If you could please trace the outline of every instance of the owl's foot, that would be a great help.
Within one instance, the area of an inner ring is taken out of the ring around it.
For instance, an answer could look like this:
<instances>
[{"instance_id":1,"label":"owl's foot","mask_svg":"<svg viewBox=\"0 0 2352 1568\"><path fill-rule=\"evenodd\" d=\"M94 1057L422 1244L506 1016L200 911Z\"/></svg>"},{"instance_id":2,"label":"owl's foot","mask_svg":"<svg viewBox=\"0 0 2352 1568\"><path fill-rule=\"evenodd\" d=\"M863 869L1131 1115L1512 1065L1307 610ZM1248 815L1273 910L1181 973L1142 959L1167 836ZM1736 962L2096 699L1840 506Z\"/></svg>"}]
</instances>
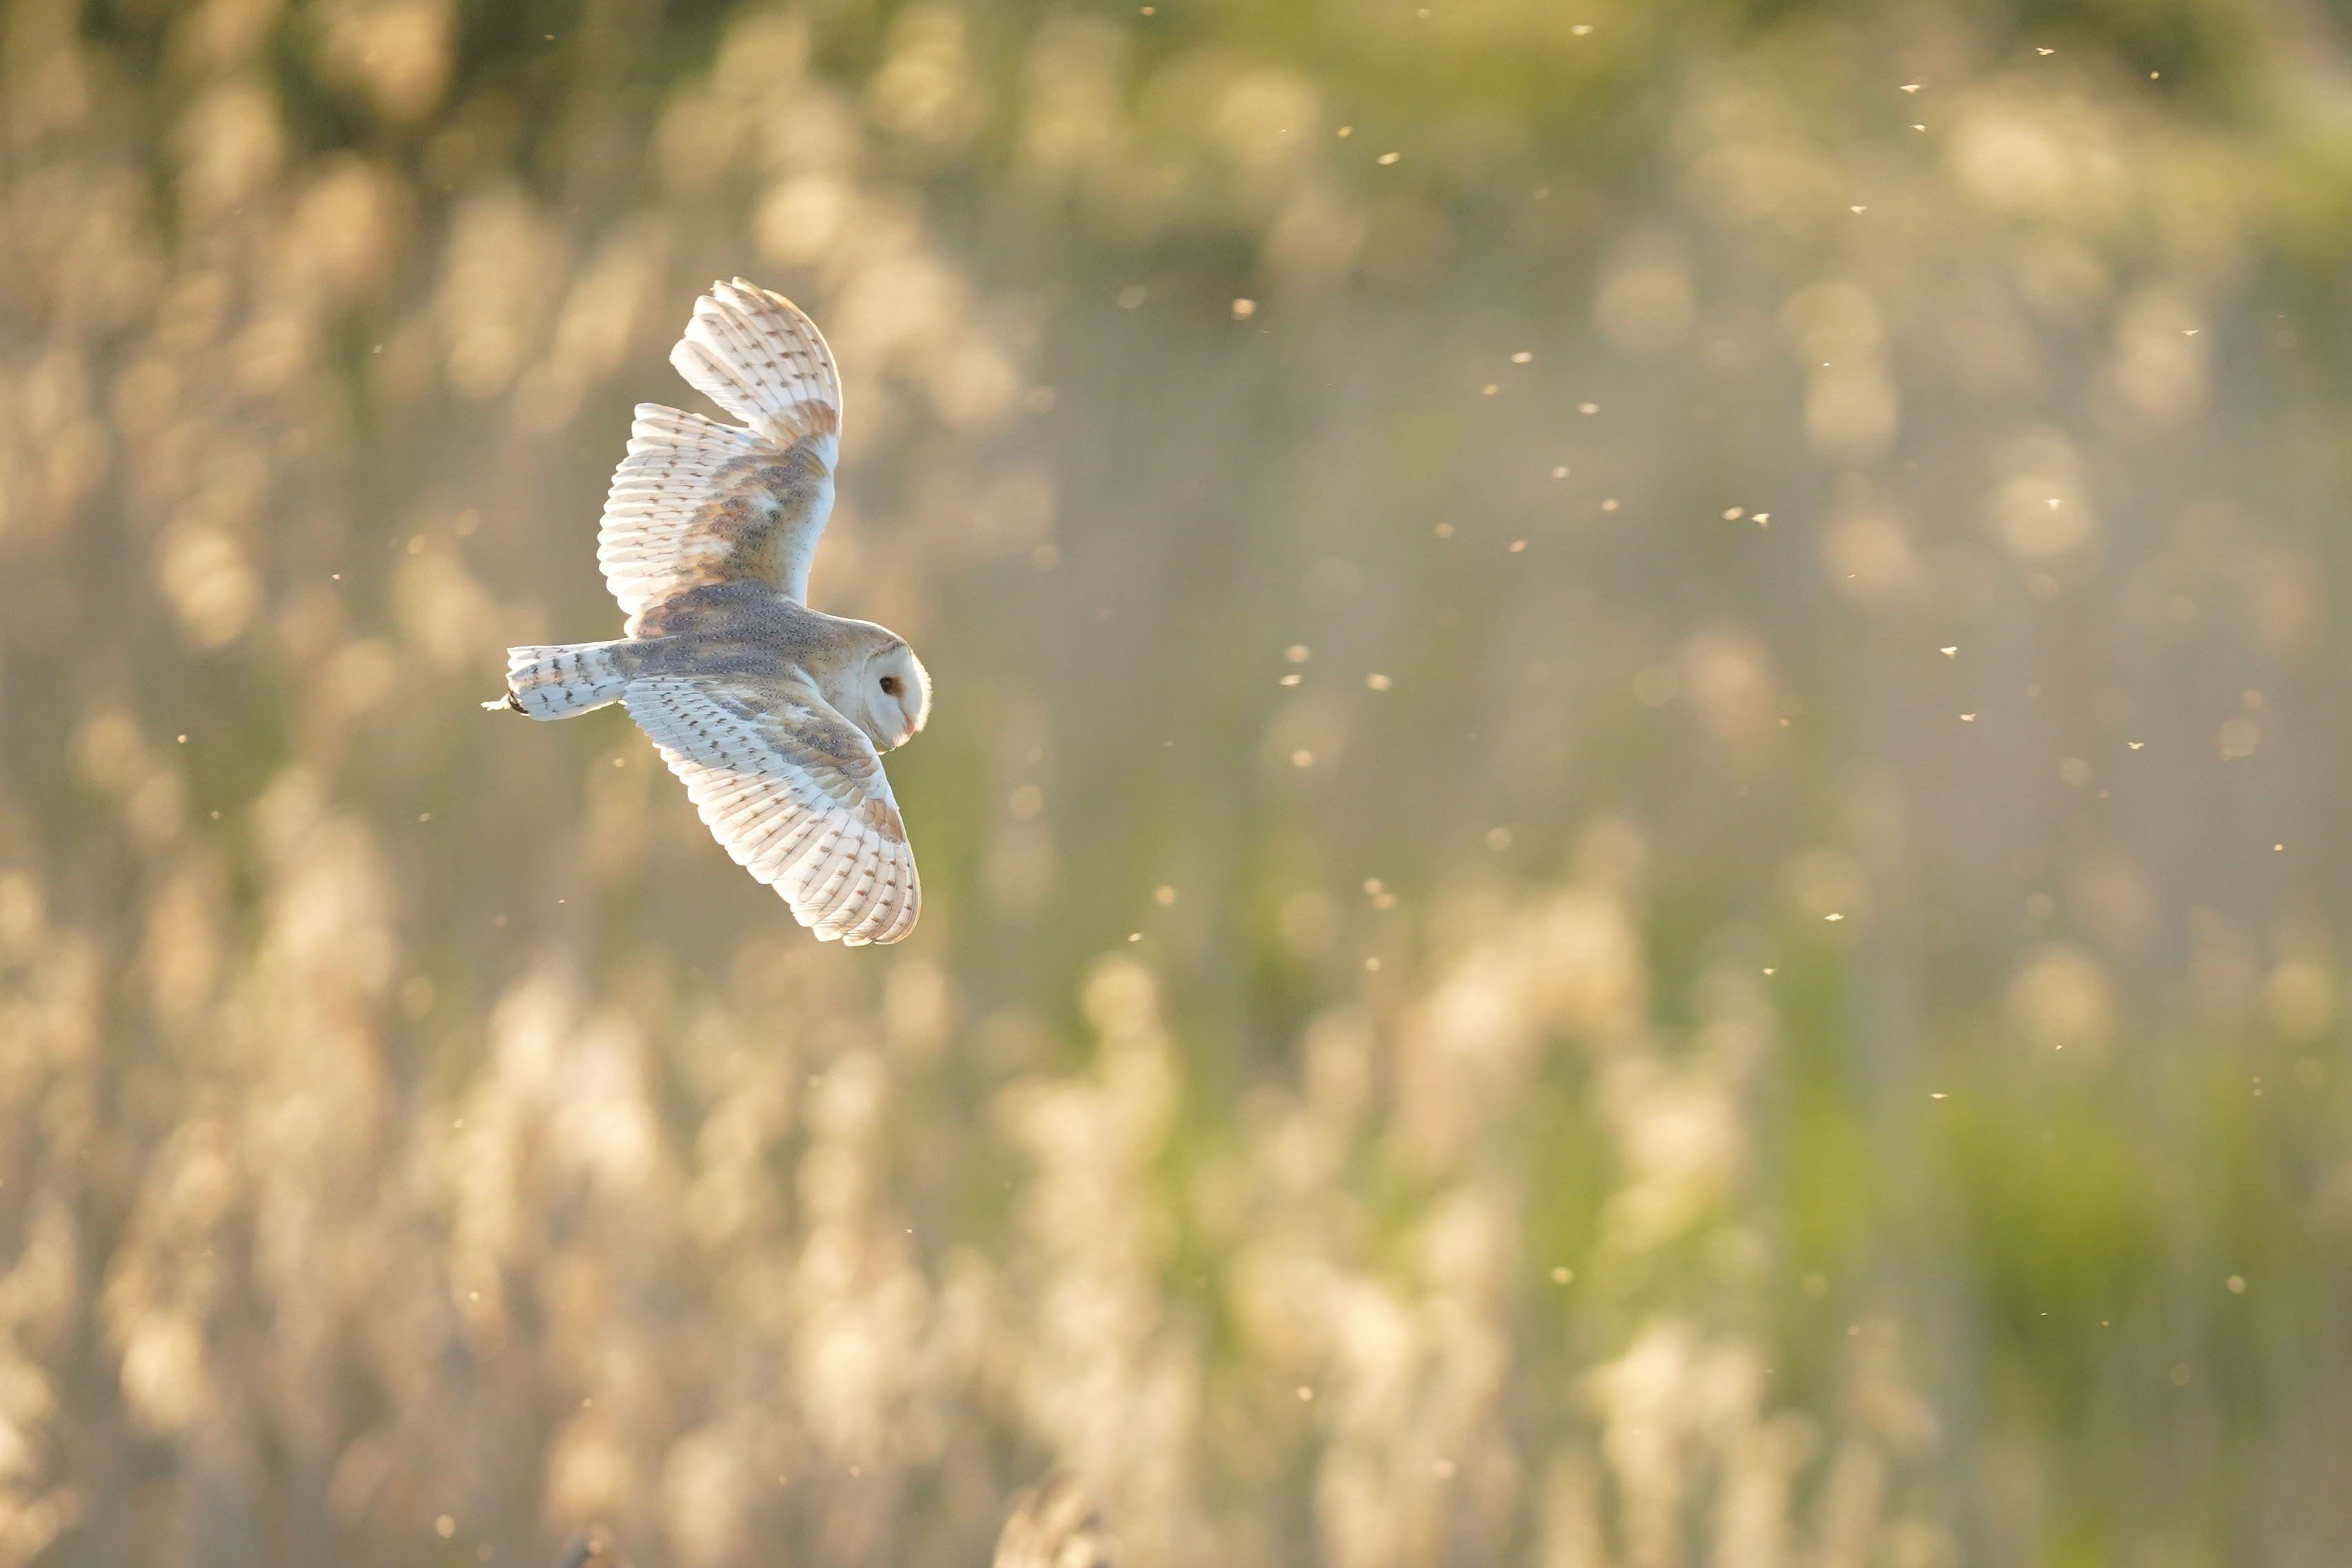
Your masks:
<instances>
[{"instance_id":1,"label":"owl's foot","mask_svg":"<svg viewBox=\"0 0 2352 1568\"><path fill-rule=\"evenodd\" d=\"M520 713L523 711L516 695L510 691L499 698L484 702L479 705L485 711L495 711L504 709Z\"/></svg>"}]
</instances>

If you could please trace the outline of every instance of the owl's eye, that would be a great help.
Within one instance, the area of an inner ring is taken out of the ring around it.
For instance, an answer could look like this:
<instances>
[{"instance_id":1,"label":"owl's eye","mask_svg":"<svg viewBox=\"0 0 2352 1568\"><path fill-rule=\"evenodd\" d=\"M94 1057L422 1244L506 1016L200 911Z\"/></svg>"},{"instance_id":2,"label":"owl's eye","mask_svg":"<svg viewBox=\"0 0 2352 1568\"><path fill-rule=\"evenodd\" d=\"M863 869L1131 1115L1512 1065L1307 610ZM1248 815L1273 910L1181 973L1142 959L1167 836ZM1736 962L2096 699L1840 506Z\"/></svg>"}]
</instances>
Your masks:
<instances>
[{"instance_id":1,"label":"owl's eye","mask_svg":"<svg viewBox=\"0 0 2352 1568\"><path fill-rule=\"evenodd\" d=\"M901 691L901 684L898 676L892 675L882 676L879 685L884 694L895 695Z\"/></svg>"}]
</instances>

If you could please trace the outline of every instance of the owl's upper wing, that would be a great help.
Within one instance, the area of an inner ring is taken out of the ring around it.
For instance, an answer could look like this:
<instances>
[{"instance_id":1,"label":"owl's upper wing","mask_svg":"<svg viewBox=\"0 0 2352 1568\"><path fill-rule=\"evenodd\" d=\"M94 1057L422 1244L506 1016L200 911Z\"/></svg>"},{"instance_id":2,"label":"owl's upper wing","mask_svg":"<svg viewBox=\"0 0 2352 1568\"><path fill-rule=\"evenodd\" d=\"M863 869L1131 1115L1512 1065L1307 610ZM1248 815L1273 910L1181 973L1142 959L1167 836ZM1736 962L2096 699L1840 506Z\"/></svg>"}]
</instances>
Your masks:
<instances>
[{"instance_id":1,"label":"owl's upper wing","mask_svg":"<svg viewBox=\"0 0 2352 1568\"><path fill-rule=\"evenodd\" d=\"M686 379L745 423L740 428L656 404L638 405L627 455L615 472L600 529L599 559L612 592L633 622L647 607L697 585L746 578L766 581L804 603L810 563L832 508L841 410L839 381L830 351L813 322L784 298L737 279L703 296L670 361Z\"/></svg>"},{"instance_id":2,"label":"owl's upper wing","mask_svg":"<svg viewBox=\"0 0 2352 1568\"><path fill-rule=\"evenodd\" d=\"M759 881L775 885L801 924L848 946L897 942L911 932L919 913L920 883L901 817L877 753L864 734L844 719L810 687L707 676L655 676L633 683L624 699L633 717L656 742L721 845Z\"/></svg>"}]
</instances>

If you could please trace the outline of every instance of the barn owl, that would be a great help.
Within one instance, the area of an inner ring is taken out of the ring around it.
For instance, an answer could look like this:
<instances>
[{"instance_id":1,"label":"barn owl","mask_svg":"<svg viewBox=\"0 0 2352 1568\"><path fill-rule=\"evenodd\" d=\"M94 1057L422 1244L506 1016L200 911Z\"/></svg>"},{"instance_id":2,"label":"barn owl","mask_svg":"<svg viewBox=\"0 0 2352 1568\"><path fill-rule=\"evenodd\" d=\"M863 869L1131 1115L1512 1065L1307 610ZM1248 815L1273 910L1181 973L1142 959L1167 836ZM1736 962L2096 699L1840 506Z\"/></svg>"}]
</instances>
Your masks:
<instances>
[{"instance_id":1,"label":"barn owl","mask_svg":"<svg viewBox=\"0 0 2352 1568\"><path fill-rule=\"evenodd\" d=\"M834 359L814 324L786 298L738 279L702 296L670 362L691 384L743 423L734 426L656 404L641 404L603 514L597 557L627 621L617 641L509 649L508 694L483 706L551 721L620 702L653 740L722 846L759 881L774 885L801 924L848 946L900 941L915 927L921 898L914 858L881 758L925 727L931 699L929 674L903 638L879 625L822 613L806 605L809 565L833 506L842 399Z\"/></svg>"}]
</instances>

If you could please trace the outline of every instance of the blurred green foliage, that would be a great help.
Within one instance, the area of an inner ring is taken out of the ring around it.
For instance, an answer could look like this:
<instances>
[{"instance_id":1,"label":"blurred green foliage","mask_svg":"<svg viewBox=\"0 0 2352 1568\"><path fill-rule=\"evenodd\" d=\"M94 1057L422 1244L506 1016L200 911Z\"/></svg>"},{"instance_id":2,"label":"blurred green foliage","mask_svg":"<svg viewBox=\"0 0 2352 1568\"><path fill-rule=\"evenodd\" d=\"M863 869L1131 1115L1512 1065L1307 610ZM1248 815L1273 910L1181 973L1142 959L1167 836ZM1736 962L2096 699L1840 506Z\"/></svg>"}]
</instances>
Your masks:
<instances>
[{"instance_id":1,"label":"blurred green foliage","mask_svg":"<svg viewBox=\"0 0 2352 1568\"><path fill-rule=\"evenodd\" d=\"M979 1562L1015 1488L1067 1466L1142 1563L2330 1564L2351 1532L2343 811L2352 63L2333 10L2216 0L972 5L346 0L12 0L0 42L0 1563L537 1562L594 1517L648 1564ZM694 402L664 360L698 288L738 272L793 295L828 331L847 387L842 510L816 565L815 601L907 632L938 682L933 724L890 764L929 886L921 929L884 954L819 949L722 854L617 714L536 727L482 716L505 643L611 635L592 534L635 402Z\"/></svg>"}]
</instances>

